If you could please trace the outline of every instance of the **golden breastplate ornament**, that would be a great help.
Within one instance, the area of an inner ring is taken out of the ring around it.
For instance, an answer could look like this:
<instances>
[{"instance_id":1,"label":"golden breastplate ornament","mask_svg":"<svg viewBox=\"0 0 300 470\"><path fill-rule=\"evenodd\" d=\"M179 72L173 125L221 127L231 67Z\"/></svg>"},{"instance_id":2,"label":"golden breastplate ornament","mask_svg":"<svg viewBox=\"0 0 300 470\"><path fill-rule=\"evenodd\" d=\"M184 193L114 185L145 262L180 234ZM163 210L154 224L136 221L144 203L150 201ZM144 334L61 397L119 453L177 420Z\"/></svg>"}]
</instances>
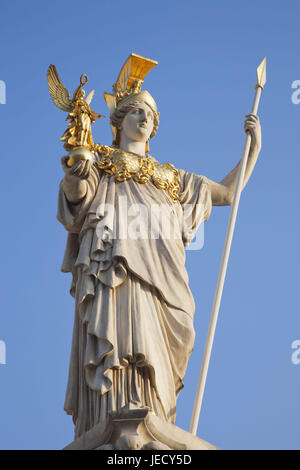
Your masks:
<instances>
[{"instance_id":1,"label":"golden breastplate ornament","mask_svg":"<svg viewBox=\"0 0 300 470\"><path fill-rule=\"evenodd\" d=\"M95 163L98 167L110 176L114 176L116 180L122 182L132 178L139 183L144 184L152 181L155 186L159 189L167 191L169 195L174 202L178 202L179 186L178 170L171 163L160 164L152 156L147 156L143 157L133 153L127 152L123 150L97 144L96 148L99 158Z\"/></svg>"}]
</instances>

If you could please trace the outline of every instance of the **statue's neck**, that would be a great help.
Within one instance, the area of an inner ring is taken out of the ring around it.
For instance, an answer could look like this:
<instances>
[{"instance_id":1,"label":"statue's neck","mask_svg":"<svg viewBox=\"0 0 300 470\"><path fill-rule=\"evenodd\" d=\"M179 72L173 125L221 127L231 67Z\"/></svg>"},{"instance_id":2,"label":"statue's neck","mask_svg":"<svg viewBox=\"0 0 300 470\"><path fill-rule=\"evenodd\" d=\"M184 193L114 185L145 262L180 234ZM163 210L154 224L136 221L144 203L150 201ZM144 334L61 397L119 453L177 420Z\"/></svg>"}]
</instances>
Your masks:
<instances>
[{"instance_id":1,"label":"statue's neck","mask_svg":"<svg viewBox=\"0 0 300 470\"><path fill-rule=\"evenodd\" d=\"M122 134L120 139L120 143L119 145L120 149L124 150L128 152L134 153L141 156L145 156L145 142L139 142L130 140L128 137Z\"/></svg>"}]
</instances>

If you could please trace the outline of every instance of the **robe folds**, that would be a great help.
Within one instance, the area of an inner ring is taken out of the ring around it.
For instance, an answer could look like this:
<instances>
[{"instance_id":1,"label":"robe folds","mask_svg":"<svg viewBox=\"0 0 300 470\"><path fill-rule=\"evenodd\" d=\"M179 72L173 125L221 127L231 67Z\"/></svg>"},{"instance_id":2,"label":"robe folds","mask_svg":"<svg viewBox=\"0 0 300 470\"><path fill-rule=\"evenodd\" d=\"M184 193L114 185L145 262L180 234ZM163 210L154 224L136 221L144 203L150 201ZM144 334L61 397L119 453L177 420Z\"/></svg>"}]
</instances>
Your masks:
<instances>
[{"instance_id":1,"label":"robe folds","mask_svg":"<svg viewBox=\"0 0 300 470\"><path fill-rule=\"evenodd\" d=\"M185 267L185 246L191 242L200 224L209 218L212 205L207 178L178 169L180 184L179 201L174 202L166 191L158 188L151 182L143 184L136 182L133 178L120 182L93 166L87 181L87 194L78 204L68 202L61 183L59 193L57 217L69 233L61 271L72 273L71 293L75 299L75 314L68 382L65 401L65 412L72 414L75 425L75 438L79 436L101 421L105 422L110 411L118 410L129 402L148 407L162 419L174 423L176 414L176 398L183 386L183 379L194 342L193 318L195 305L188 283L188 277Z\"/></svg>"}]
</instances>

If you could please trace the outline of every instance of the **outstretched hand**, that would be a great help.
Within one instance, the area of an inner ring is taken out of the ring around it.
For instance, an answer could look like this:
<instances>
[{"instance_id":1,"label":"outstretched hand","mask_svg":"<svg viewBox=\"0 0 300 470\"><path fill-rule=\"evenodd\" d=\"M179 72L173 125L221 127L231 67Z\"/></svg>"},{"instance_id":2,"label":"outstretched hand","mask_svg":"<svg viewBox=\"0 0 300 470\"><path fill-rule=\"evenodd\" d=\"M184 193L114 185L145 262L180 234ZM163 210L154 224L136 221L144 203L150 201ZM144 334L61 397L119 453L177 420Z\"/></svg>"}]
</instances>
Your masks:
<instances>
[{"instance_id":1,"label":"outstretched hand","mask_svg":"<svg viewBox=\"0 0 300 470\"><path fill-rule=\"evenodd\" d=\"M71 172L69 173L73 174L82 179L84 179L88 178L92 164L92 162L89 158L88 160L80 160L73 165L70 169L71 169Z\"/></svg>"},{"instance_id":2,"label":"outstretched hand","mask_svg":"<svg viewBox=\"0 0 300 470\"><path fill-rule=\"evenodd\" d=\"M70 168L67 164L68 158L70 157L63 157L62 160L62 165L65 173L69 176L73 176L77 177L81 179L87 179L89 175L91 167L93 163L91 159L82 159L76 162Z\"/></svg>"}]
</instances>

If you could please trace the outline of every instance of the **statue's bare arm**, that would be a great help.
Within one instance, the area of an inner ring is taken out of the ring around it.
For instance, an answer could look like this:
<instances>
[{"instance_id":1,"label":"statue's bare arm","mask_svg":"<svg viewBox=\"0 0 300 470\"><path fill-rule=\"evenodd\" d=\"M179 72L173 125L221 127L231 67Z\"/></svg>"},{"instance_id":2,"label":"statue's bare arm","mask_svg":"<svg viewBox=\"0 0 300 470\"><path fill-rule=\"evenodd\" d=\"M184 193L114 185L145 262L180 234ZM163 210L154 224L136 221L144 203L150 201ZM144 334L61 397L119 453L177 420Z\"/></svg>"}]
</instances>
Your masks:
<instances>
[{"instance_id":1,"label":"statue's bare arm","mask_svg":"<svg viewBox=\"0 0 300 470\"><path fill-rule=\"evenodd\" d=\"M249 113L246 117L244 125L245 132L250 132L251 136L251 144L244 178L243 187L244 188L248 181L251 175L257 160L261 147L261 129L258 116ZM237 181L239 162L233 170L219 183L212 180L208 180L210 187L212 198L212 204L216 206L231 205L233 201L235 189Z\"/></svg>"}]
</instances>

